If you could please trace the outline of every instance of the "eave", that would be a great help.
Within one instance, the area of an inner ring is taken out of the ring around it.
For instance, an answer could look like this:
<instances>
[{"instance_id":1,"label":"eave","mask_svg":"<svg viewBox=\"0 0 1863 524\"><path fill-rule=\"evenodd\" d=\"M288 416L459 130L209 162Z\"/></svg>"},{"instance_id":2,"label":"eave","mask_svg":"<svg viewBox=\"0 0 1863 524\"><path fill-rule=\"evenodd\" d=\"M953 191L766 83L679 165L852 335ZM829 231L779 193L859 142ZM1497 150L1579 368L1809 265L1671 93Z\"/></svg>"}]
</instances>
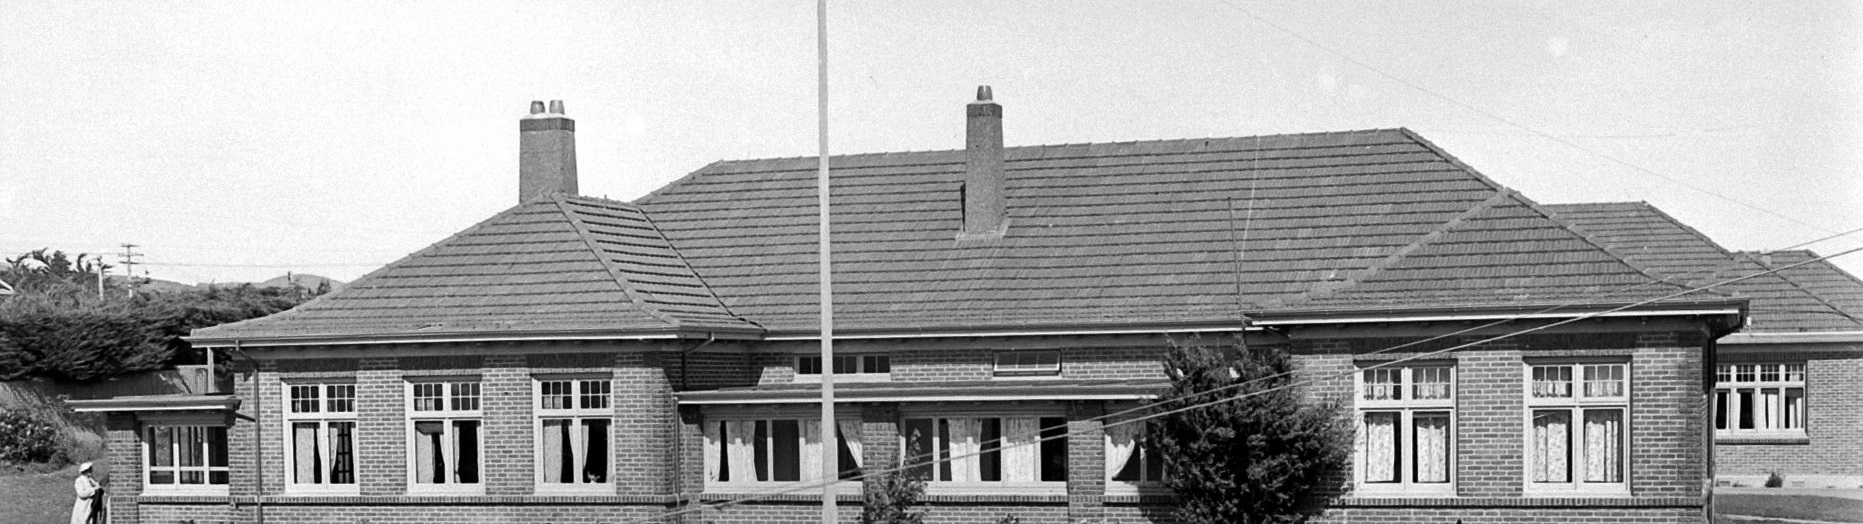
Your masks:
<instances>
[{"instance_id":1,"label":"eave","mask_svg":"<svg viewBox=\"0 0 1863 524\"><path fill-rule=\"evenodd\" d=\"M1018 380L998 382L936 383L884 383L878 384L852 383L837 385L835 395L837 403L872 402L950 402L1104 400L1154 400L1167 385L1161 380L1092 381L1088 382L1057 380ZM779 387L757 387L737 389L676 392L675 397L680 405L754 405L819 403L821 399L819 385L786 385Z\"/></svg>"},{"instance_id":2,"label":"eave","mask_svg":"<svg viewBox=\"0 0 1863 524\"><path fill-rule=\"evenodd\" d=\"M402 333L362 334L265 335L245 337L213 337L191 336L181 337L197 348L322 346L347 345L449 344L458 343L521 342L546 342L689 339L756 340L763 338L762 330L754 328L717 327L701 329L617 330L488 331L462 331L458 332L430 331Z\"/></svg>"},{"instance_id":3,"label":"eave","mask_svg":"<svg viewBox=\"0 0 1863 524\"><path fill-rule=\"evenodd\" d=\"M189 411L232 412L240 406L242 400L237 397L228 395L154 395L150 396L133 396L99 399L66 401L67 406L80 413L138 412L174 412Z\"/></svg>"},{"instance_id":4,"label":"eave","mask_svg":"<svg viewBox=\"0 0 1863 524\"><path fill-rule=\"evenodd\" d=\"M1863 343L1863 331L1846 331L1844 332L1807 332L1787 333L1749 332L1732 334L1718 340L1717 343L1723 346L1738 345L1806 344L1837 343Z\"/></svg>"}]
</instances>

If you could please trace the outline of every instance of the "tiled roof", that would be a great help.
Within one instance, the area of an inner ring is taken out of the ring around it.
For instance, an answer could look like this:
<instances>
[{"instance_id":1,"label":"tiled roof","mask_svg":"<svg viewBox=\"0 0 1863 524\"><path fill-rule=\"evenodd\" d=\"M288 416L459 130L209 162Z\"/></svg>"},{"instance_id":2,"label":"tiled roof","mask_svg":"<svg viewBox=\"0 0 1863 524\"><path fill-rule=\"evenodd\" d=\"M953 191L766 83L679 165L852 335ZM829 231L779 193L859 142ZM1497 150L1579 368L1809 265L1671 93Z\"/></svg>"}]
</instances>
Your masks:
<instances>
[{"instance_id":1,"label":"tiled roof","mask_svg":"<svg viewBox=\"0 0 1863 524\"><path fill-rule=\"evenodd\" d=\"M1772 252L1741 252L1740 255L1774 268L1785 268L1779 273L1821 299L1853 317L1863 317L1863 280L1843 270L1826 260L1814 260L1820 257L1816 253L1806 250L1788 250Z\"/></svg>"},{"instance_id":2,"label":"tiled roof","mask_svg":"<svg viewBox=\"0 0 1863 524\"><path fill-rule=\"evenodd\" d=\"M1558 217L1632 261L1647 265L1657 272L1692 285L1707 285L1768 271L1767 259L1775 269L1816 257L1804 252L1786 252L1769 256L1730 253L1710 239L1645 202L1623 203L1566 204L1545 206ZM1856 318L1862 310L1855 301L1847 309L1832 298L1863 299L1863 284L1834 267L1820 262L1771 274L1766 274L1720 286L1721 290L1750 299L1750 332L1813 332L1863 329L1863 322Z\"/></svg>"},{"instance_id":3,"label":"tiled roof","mask_svg":"<svg viewBox=\"0 0 1863 524\"><path fill-rule=\"evenodd\" d=\"M842 156L833 158L835 319L839 329L923 329L1231 321L1252 311L1557 304L1619 291L1612 301L1628 302L1678 291L1549 218L1530 201L1486 179L1406 129L1255 137L1006 148L1007 233L997 240L960 240L963 150ZM812 332L817 322L815 158L717 162L637 201L731 310L771 329Z\"/></svg>"},{"instance_id":4,"label":"tiled roof","mask_svg":"<svg viewBox=\"0 0 1863 524\"><path fill-rule=\"evenodd\" d=\"M519 205L288 312L194 331L194 338L388 336L434 334L593 331L632 333L730 330L753 331L758 328L729 312L670 247L648 218L632 204L589 198L570 197Z\"/></svg>"}]
</instances>

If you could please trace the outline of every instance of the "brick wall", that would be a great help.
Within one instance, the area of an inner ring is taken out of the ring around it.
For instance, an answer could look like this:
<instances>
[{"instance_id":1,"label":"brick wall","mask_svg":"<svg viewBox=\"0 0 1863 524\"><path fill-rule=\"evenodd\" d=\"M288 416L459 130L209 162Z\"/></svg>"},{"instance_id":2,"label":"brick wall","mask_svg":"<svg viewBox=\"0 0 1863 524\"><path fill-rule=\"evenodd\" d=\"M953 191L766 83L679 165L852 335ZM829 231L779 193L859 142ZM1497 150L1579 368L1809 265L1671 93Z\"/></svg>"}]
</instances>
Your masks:
<instances>
[{"instance_id":1,"label":"brick wall","mask_svg":"<svg viewBox=\"0 0 1863 524\"><path fill-rule=\"evenodd\" d=\"M1762 353L1725 354L1718 359L1721 364L1772 362L1801 363L1806 364L1806 440L1778 442L1729 438L1717 439L1715 455L1715 475L1720 482L1758 486L1769 473L1779 473L1787 485L1863 487L1863 353L1810 346L1781 346Z\"/></svg>"}]
</instances>

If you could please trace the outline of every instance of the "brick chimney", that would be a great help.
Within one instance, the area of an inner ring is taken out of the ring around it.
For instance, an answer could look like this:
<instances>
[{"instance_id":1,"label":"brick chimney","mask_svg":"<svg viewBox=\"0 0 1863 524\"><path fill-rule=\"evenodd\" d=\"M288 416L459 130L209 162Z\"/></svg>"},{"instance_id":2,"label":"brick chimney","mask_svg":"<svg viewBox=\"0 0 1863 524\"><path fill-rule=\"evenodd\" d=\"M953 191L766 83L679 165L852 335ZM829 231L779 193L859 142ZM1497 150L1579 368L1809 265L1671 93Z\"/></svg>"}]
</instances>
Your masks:
<instances>
[{"instance_id":1,"label":"brick chimney","mask_svg":"<svg viewBox=\"0 0 1863 524\"><path fill-rule=\"evenodd\" d=\"M520 204L548 199L555 195L577 195L578 189L573 120L565 116L562 100L551 100L547 109L542 101L531 101L530 114L520 119Z\"/></svg>"},{"instance_id":2,"label":"brick chimney","mask_svg":"<svg viewBox=\"0 0 1863 524\"><path fill-rule=\"evenodd\" d=\"M1004 161L1001 106L993 101L990 86L979 86L976 100L967 105L966 170L962 188L963 210L963 229L958 238L1000 237L1007 229L1004 180Z\"/></svg>"}]
</instances>

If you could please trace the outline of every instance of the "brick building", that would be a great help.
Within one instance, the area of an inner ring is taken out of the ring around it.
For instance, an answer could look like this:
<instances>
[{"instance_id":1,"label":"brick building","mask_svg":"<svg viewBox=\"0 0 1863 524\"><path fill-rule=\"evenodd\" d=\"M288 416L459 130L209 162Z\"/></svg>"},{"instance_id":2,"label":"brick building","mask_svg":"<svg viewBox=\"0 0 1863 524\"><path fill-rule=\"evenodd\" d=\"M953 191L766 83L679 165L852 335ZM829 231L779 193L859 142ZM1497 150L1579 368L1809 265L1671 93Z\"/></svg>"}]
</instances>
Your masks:
<instances>
[{"instance_id":1,"label":"brick building","mask_svg":"<svg viewBox=\"0 0 1863 524\"><path fill-rule=\"evenodd\" d=\"M1631 261L1645 263L1657 272L1694 285L1704 285L1774 270L1778 272L1728 284L1720 289L1751 301L1749 322L1743 331L1718 340L1715 356L1716 390L1713 399L1716 480L1722 485L1761 486L1775 473L1786 487L1863 487L1863 384L1863 282L1805 250L1764 253L1731 252L1647 203L1547 205L1559 217Z\"/></svg>"},{"instance_id":2,"label":"brick building","mask_svg":"<svg viewBox=\"0 0 1863 524\"><path fill-rule=\"evenodd\" d=\"M1139 427L1108 416L1154 398L1165 380L1157 359L1170 339L1234 340L1291 351L1311 397L1344 401L1359 428L1354 460L1324 521L1701 522L1708 483L1709 347L1744 321L1746 301L1668 283L1554 220L1536 203L1491 181L1408 130L1003 148L1002 110L985 91L968 107L965 149L834 157L836 360L817 356L813 157L717 162L632 203L577 196L572 123L555 103L521 120L520 204L287 313L195 331L191 340L245 367L230 395L96 400L79 408L108 412L117 522L625 522L691 509L673 522L804 522L818 511L819 494L793 493L740 504L705 506L816 481L826 434L849 469L892 466L908 439L947 461L925 469L931 522L992 522L1011 513L1026 522L1169 522L1170 500ZM822 372L835 373L839 417L832 434L815 422ZM858 505L859 486L844 486L842 505Z\"/></svg>"}]
</instances>

